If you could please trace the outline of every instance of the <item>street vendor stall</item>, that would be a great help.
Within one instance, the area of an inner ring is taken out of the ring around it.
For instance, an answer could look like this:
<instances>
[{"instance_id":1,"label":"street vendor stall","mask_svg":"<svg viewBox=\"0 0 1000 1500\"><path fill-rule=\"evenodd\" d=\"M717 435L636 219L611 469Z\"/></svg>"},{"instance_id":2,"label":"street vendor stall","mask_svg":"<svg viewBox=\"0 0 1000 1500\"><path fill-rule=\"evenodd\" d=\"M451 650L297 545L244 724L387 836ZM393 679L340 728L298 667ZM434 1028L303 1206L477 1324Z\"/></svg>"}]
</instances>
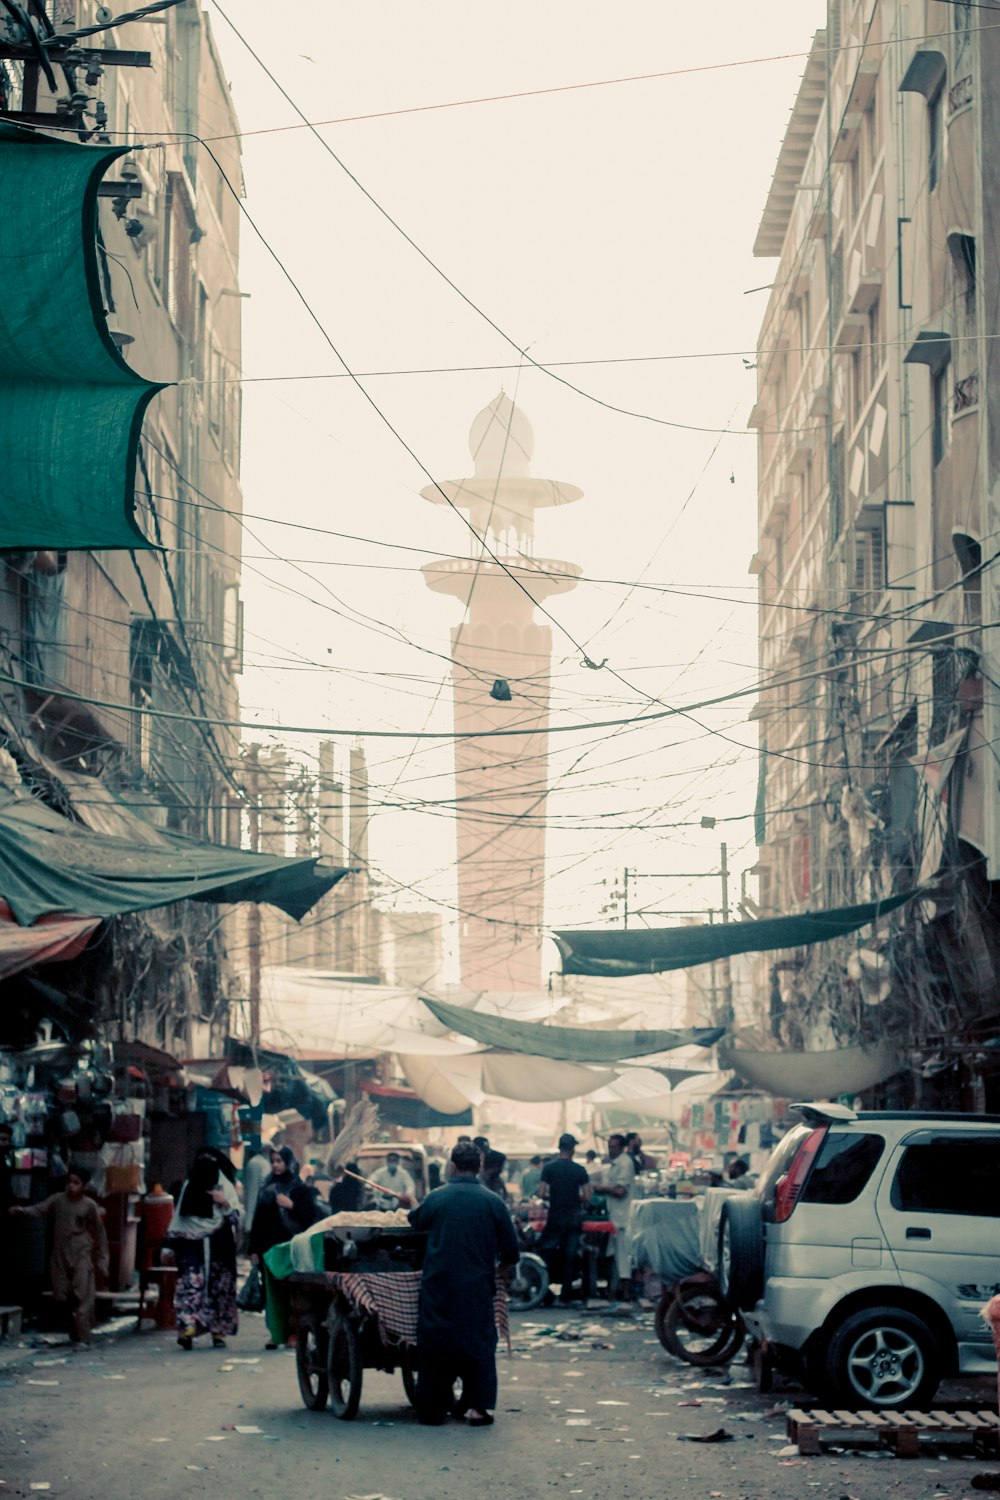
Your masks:
<instances>
[{"instance_id":1,"label":"street vendor stall","mask_svg":"<svg viewBox=\"0 0 1000 1500\"><path fill-rule=\"evenodd\" d=\"M413 1404L416 1390L416 1337L421 1268L428 1235L411 1229L405 1209L388 1212L369 1211L334 1215L264 1254L268 1323L273 1337L296 1335L296 1362L301 1398L308 1409L320 1411L329 1403L335 1415L346 1421L358 1414L365 1368L391 1373L400 1370L407 1399ZM507 1304L502 1284L498 1284L495 1313L498 1332L509 1348Z\"/></svg>"}]
</instances>

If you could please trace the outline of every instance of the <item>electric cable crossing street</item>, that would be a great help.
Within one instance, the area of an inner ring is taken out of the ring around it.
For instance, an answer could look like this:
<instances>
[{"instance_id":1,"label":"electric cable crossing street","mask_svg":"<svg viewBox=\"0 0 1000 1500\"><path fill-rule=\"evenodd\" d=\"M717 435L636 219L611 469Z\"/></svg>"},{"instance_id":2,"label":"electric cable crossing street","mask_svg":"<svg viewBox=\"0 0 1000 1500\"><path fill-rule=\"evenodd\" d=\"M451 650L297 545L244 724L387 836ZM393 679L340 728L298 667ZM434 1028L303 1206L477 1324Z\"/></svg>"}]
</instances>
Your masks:
<instances>
[{"instance_id":1,"label":"electric cable crossing street","mask_svg":"<svg viewBox=\"0 0 1000 1500\"><path fill-rule=\"evenodd\" d=\"M0 0L0 1385L0 1488L14 1496L341 1494L348 1500L520 1500L552 1486L571 1496L799 1500L808 1488L862 1497L878 1474L905 1500L1000 1488L1000 1264L993 1207L1000 1174L1000 519L997 490L1000 195L1000 6L981 0L720 0L711 18L644 0L614 16L517 0L498 26L453 0L391 13L300 0L289 27L262 1Z\"/></svg>"}]
</instances>

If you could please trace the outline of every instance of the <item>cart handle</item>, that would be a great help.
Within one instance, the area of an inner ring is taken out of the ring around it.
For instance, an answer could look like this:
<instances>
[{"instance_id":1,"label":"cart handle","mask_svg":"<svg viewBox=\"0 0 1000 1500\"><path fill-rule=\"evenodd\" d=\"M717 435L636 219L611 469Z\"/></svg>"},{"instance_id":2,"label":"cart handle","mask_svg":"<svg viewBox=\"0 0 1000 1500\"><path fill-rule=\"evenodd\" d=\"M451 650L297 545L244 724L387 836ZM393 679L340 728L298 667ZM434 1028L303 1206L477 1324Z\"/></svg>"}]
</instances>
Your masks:
<instances>
[{"instance_id":1,"label":"cart handle","mask_svg":"<svg viewBox=\"0 0 1000 1500\"><path fill-rule=\"evenodd\" d=\"M342 1168L344 1175L363 1184L376 1192L383 1193L395 1198L401 1202L404 1198L408 1199L409 1195L397 1192L375 1183L365 1177L351 1171L346 1168Z\"/></svg>"}]
</instances>

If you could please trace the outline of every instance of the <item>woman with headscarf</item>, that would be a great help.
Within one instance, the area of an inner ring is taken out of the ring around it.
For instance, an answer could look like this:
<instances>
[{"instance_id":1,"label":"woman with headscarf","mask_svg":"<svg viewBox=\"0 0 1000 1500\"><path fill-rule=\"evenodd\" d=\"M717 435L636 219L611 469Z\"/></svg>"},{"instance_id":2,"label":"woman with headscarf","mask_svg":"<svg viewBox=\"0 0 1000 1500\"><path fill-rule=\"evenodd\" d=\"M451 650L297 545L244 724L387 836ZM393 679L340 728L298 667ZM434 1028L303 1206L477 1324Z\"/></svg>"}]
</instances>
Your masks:
<instances>
[{"instance_id":1,"label":"woman with headscarf","mask_svg":"<svg viewBox=\"0 0 1000 1500\"><path fill-rule=\"evenodd\" d=\"M240 1207L235 1185L236 1170L228 1156L214 1148L202 1147L198 1152L180 1192L167 1237L179 1270L175 1298L179 1347L190 1351L194 1338L208 1331L214 1347L224 1347L226 1335L235 1335L238 1325L236 1298L236 1233L240 1220Z\"/></svg>"},{"instance_id":2,"label":"woman with headscarf","mask_svg":"<svg viewBox=\"0 0 1000 1500\"><path fill-rule=\"evenodd\" d=\"M254 1263L259 1263L265 1252L277 1244L284 1243L316 1221L315 1195L299 1174L299 1164L290 1147L282 1146L271 1149L271 1172L259 1192L249 1239L249 1252Z\"/></svg>"},{"instance_id":3,"label":"woman with headscarf","mask_svg":"<svg viewBox=\"0 0 1000 1500\"><path fill-rule=\"evenodd\" d=\"M249 1238L249 1251L252 1262L260 1267L267 1292L269 1275L264 1260L265 1253L276 1245L287 1242L316 1221L316 1205L314 1191L300 1178L298 1161L289 1146L272 1147L270 1155L271 1173L260 1188ZM272 1297L268 1296L269 1349L277 1348L284 1322L271 1316Z\"/></svg>"}]
</instances>

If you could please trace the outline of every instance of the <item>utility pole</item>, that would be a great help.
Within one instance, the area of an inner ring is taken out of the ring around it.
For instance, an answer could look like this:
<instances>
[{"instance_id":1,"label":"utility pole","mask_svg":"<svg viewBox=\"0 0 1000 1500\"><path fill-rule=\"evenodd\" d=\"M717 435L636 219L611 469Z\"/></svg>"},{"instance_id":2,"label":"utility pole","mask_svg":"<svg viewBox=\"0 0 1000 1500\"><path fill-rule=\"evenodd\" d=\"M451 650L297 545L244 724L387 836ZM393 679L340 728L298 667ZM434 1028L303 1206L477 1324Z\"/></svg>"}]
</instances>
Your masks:
<instances>
[{"instance_id":1,"label":"utility pole","mask_svg":"<svg viewBox=\"0 0 1000 1500\"><path fill-rule=\"evenodd\" d=\"M705 872L640 872L626 868L623 873L623 926L627 931L629 918L629 882L641 879L673 880L718 879L721 884L721 918L723 925L731 921L731 911L729 890L730 872L727 844L723 841L720 845L720 864L717 870ZM722 958L722 980L721 987L724 1010L724 1024L731 1025L733 1013L732 975L729 956ZM643 915L665 916L670 915L706 915L701 911L649 910L641 909ZM717 998L716 965L714 960L711 965L713 1010ZM707 913L709 922L714 922L715 913L715 908Z\"/></svg>"},{"instance_id":2,"label":"utility pole","mask_svg":"<svg viewBox=\"0 0 1000 1500\"><path fill-rule=\"evenodd\" d=\"M253 900L248 907L249 1008L250 1012L250 1044L256 1049L260 1041L261 959L261 916L259 903ZM259 853L261 841L259 793L259 761L260 745L254 744L248 747L246 759L246 782L249 799L248 815L250 847L254 853Z\"/></svg>"}]
</instances>

